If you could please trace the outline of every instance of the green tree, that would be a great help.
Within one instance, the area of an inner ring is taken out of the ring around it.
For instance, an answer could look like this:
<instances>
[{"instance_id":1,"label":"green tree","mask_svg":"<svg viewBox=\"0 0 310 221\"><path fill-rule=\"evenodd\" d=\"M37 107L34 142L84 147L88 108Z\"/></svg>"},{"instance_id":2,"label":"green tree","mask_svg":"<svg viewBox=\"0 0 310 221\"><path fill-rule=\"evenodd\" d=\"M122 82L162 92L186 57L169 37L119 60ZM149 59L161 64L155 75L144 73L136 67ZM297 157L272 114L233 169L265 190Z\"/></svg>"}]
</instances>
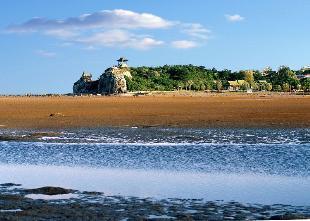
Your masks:
<instances>
[{"instance_id":1,"label":"green tree","mask_svg":"<svg viewBox=\"0 0 310 221\"><path fill-rule=\"evenodd\" d=\"M294 71L289 69L288 67L282 66L276 71L272 71L271 69L267 69L262 72L250 70L248 71L233 71L225 69L220 71L215 69L207 69L203 66L185 65L163 65L165 66L153 67L132 67L131 70L132 79L127 79L127 86L129 91L140 90L173 90L177 89L198 90L226 88L228 85L228 81L240 80L243 79L254 89L256 89L256 83L260 80L265 80L272 83L274 91L279 90L285 84L289 84L292 89L297 89L299 84L303 88L307 88L307 82L302 83L297 79ZM246 85L241 88L245 90L249 87ZM264 85L264 89L268 90L268 85ZM218 86L219 82L221 82L221 87ZM270 86L272 90L271 84Z\"/></svg>"},{"instance_id":2,"label":"green tree","mask_svg":"<svg viewBox=\"0 0 310 221\"><path fill-rule=\"evenodd\" d=\"M221 92L223 85L221 80L217 80L216 83L216 88L219 92L220 90Z\"/></svg>"},{"instance_id":3,"label":"green tree","mask_svg":"<svg viewBox=\"0 0 310 221\"><path fill-rule=\"evenodd\" d=\"M288 83L284 83L282 86L282 90L285 92L289 92L290 90L290 85Z\"/></svg>"},{"instance_id":4,"label":"green tree","mask_svg":"<svg viewBox=\"0 0 310 221\"><path fill-rule=\"evenodd\" d=\"M260 71L256 70L257 71L252 71L254 72L253 77L254 75L254 81L265 80L266 80L266 77L264 76L263 75Z\"/></svg>"},{"instance_id":5,"label":"green tree","mask_svg":"<svg viewBox=\"0 0 310 221\"><path fill-rule=\"evenodd\" d=\"M179 82L178 80L176 85L178 90L180 90L184 89L184 82L180 81Z\"/></svg>"},{"instance_id":6,"label":"green tree","mask_svg":"<svg viewBox=\"0 0 310 221\"><path fill-rule=\"evenodd\" d=\"M304 91L310 91L310 78L305 78L301 80L301 86Z\"/></svg>"},{"instance_id":7,"label":"green tree","mask_svg":"<svg viewBox=\"0 0 310 221\"><path fill-rule=\"evenodd\" d=\"M243 71L244 78L243 79L247 82L249 83L250 87L254 84L254 72L251 70L245 70L247 71Z\"/></svg>"},{"instance_id":8,"label":"green tree","mask_svg":"<svg viewBox=\"0 0 310 221\"><path fill-rule=\"evenodd\" d=\"M282 87L279 85L274 85L273 87L273 91L277 91L278 92L282 90Z\"/></svg>"},{"instance_id":9,"label":"green tree","mask_svg":"<svg viewBox=\"0 0 310 221\"><path fill-rule=\"evenodd\" d=\"M271 91L272 89L272 84L271 83L267 83L265 84L265 88L267 91Z\"/></svg>"},{"instance_id":10,"label":"green tree","mask_svg":"<svg viewBox=\"0 0 310 221\"><path fill-rule=\"evenodd\" d=\"M296 75L289 67L285 66L281 66L276 73L272 73L272 74L270 77L270 81L271 81L273 85L279 85L288 84L294 88L297 88L297 86L299 83L298 79L297 79Z\"/></svg>"},{"instance_id":11,"label":"green tree","mask_svg":"<svg viewBox=\"0 0 310 221\"><path fill-rule=\"evenodd\" d=\"M257 91L261 88L259 88L259 84L254 82L252 84L252 89Z\"/></svg>"},{"instance_id":12,"label":"green tree","mask_svg":"<svg viewBox=\"0 0 310 221\"><path fill-rule=\"evenodd\" d=\"M244 82L240 87L241 90L245 91L249 89L250 89L250 84L248 82Z\"/></svg>"},{"instance_id":13,"label":"green tree","mask_svg":"<svg viewBox=\"0 0 310 221\"><path fill-rule=\"evenodd\" d=\"M193 80L188 80L186 83L188 90L191 90L194 83Z\"/></svg>"}]
</instances>

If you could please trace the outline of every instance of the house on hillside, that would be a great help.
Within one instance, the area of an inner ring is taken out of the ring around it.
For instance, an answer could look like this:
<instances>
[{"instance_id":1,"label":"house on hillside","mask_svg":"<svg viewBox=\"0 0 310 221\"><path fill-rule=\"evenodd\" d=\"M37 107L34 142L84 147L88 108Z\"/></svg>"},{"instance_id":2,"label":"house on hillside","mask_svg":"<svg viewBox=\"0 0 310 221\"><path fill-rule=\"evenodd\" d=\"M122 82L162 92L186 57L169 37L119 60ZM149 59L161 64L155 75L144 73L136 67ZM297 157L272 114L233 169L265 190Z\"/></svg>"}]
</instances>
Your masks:
<instances>
[{"instance_id":1,"label":"house on hillside","mask_svg":"<svg viewBox=\"0 0 310 221\"><path fill-rule=\"evenodd\" d=\"M234 81L228 81L229 87L228 85L228 90L231 91L238 91L242 88L240 87L246 83L246 81L244 80L238 80Z\"/></svg>"}]
</instances>

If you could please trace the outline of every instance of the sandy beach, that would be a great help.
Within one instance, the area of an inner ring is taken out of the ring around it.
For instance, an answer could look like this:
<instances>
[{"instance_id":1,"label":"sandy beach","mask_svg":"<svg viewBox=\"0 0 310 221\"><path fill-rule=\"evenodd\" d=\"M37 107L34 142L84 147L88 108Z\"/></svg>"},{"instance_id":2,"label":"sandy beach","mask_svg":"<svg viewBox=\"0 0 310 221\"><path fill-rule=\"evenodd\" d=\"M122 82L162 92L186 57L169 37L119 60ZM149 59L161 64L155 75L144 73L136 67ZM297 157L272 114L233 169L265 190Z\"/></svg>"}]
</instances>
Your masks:
<instances>
[{"instance_id":1,"label":"sandy beach","mask_svg":"<svg viewBox=\"0 0 310 221\"><path fill-rule=\"evenodd\" d=\"M0 128L33 128L37 129L52 128L107 127L107 126L128 127L150 127L154 126L173 127L203 127L207 128L214 127L243 127L247 128L256 127L272 127L276 128L297 127L310 127L310 97L297 95L286 95L274 94L270 95L254 94L232 94L226 95L220 94L202 95L193 96L185 95L169 95L113 97L115 96L103 97L98 96L88 97L71 97L67 96L53 97L0 97Z\"/></svg>"}]
</instances>

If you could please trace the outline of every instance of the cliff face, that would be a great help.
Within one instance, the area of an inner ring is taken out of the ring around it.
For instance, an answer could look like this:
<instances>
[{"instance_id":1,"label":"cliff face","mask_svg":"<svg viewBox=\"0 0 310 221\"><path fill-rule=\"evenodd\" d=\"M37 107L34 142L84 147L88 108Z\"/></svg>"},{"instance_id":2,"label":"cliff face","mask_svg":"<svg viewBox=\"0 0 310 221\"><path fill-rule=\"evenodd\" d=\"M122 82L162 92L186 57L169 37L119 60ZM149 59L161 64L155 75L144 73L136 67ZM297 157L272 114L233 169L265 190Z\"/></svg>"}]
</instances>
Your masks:
<instances>
[{"instance_id":1,"label":"cliff face","mask_svg":"<svg viewBox=\"0 0 310 221\"><path fill-rule=\"evenodd\" d=\"M125 76L126 76L131 79L131 75L128 68L113 67L108 69L100 76L98 88L98 92L102 94L109 94L122 93L126 93L127 91L127 86Z\"/></svg>"},{"instance_id":2,"label":"cliff face","mask_svg":"<svg viewBox=\"0 0 310 221\"><path fill-rule=\"evenodd\" d=\"M92 75L89 73L83 72L82 76L81 77L78 81L74 83L73 88L73 93L76 94L92 94L97 93L98 83L98 81L93 81L92 79Z\"/></svg>"},{"instance_id":3,"label":"cliff face","mask_svg":"<svg viewBox=\"0 0 310 221\"><path fill-rule=\"evenodd\" d=\"M85 80L81 78L76 82L74 83L73 88L73 93L76 94L96 94L98 90L98 80L94 81L85 81Z\"/></svg>"},{"instance_id":4,"label":"cliff face","mask_svg":"<svg viewBox=\"0 0 310 221\"><path fill-rule=\"evenodd\" d=\"M127 86L125 76L129 77L127 78L132 78L130 71L128 67L113 67L108 69L100 76L99 80L93 81L90 74L87 74L83 73L82 77L76 82L74 83L73 88L73 93L76 94L109 94L126 93L127 91Z\"/></svg>"}]
</instances>

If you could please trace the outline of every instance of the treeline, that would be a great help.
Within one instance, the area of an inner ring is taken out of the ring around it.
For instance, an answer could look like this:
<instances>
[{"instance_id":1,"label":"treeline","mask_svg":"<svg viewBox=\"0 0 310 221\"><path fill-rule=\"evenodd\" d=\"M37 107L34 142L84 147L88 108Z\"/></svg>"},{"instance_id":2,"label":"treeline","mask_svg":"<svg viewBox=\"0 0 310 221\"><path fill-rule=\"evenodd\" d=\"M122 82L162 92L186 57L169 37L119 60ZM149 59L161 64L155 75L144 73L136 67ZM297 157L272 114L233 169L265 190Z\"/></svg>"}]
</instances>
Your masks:
<instances>
[{"instance_id":1,"label":"treeline","mask_svg":"<svg viewBox=\"0 0 310 221\"><path fill-rule=\"evenodd\" d=\"M127 86L129 91L149 91L156 90L160 91L183 90L194 90L198 91L211 90L224 90L230 87L229 81L238 81L243 82L237 90L245 90L249 89L256 90L279 91L286 91L299 90L310 91L310 79L306 78L299 80L296 76L310 74L310 69L304 70L304 69L296 71L292 70L288 67L282 65L276 72L269 67L262 71L254 70L244 70L235 72L225 69L226 70L208 69L203 66L185 65L164 65L166 66L154 67L139 67L131 68L132 79L127 79Z\"/></svg>"}]
</instances>

